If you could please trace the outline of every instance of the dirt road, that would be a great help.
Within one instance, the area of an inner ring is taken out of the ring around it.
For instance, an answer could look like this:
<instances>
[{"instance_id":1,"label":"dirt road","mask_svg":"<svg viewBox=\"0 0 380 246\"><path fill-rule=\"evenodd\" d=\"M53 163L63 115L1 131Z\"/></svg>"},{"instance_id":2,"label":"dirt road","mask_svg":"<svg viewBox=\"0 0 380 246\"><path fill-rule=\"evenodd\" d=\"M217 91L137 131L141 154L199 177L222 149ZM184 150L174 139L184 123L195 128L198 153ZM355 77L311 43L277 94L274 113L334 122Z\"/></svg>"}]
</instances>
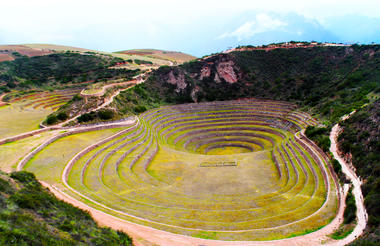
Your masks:
<instances>
[{"instance_id":1,"label":"dirt road","mask_svg":"<svg viewBox=\"0 0 380 246\"><path fill-rule=\"evenodd\" d=\"M367 223L368 217L367 213L365 209L363 196L361 190L361 183L362 183L360 179L350 167L348 163L347 163L339 156L338 152L337 141L336 141L340 131L340 127L337 123L332 129L330 136L331 145L330 150L333 154L335 159L339 161L339 162L342 167L342 171L353 184L353 188L352 192L354 196L357 209L357 224L354 229L353 232L343 239L338 241L337 244L332 245L344 245L349 243L353 241L362 234L365 228Z\"/></svg>"}]
</instances>

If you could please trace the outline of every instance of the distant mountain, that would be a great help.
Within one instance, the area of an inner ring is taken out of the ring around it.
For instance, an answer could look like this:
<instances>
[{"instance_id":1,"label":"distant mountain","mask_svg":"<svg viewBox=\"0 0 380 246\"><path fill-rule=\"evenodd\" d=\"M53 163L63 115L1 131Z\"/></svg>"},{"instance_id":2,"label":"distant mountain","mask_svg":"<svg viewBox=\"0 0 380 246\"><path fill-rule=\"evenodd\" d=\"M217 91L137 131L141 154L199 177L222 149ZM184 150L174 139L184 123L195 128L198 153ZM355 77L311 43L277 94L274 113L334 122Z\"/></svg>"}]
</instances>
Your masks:
<instances>
[{"instance_id":1,"label":"distant mountain","mask_svg":"<svg viewBox=\"0 0 380 246\"><path fill-rule=\"evenodd\" d=\"M64 52L68 51L81 52L99 52L97 51L87 49L68 46L61 45L47 44L22 44L20 45L0 45L0 61L6 61L13 60L21 56L27 56L29 57L46 55L56 53Z\"/></svg>"},{"instance_id":2,"label":"distant mountain","mask_svg":"<svg viewBox=\"0 0 380 246\"><path fill-rule=\"evenodd\" d=\"M154 58L158 59L167 60L178 64L182 64L184 62L190 61L196 59L196 57L181 52L173 51L169 51L153 49L133 49L129 50L114 52L117 53L129 55L136 55Z\"/></svg>"}]
</instances>

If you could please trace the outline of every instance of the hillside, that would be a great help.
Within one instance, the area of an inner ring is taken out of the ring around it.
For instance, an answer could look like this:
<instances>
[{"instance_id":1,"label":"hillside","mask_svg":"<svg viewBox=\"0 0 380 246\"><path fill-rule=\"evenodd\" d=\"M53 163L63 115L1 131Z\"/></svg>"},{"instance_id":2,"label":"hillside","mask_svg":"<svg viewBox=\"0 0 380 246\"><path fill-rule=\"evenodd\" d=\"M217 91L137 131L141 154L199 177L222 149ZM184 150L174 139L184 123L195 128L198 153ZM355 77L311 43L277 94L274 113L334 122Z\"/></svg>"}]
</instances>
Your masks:
<instances>
[{"instance_id":1,"label":"hillside","mask_svg":"<svg viewBox=\"0 0 380 246\"><path fill-rule=\"evenodd\" d=\"M59 54L68 52L88 55L90 54L94 55L114 57L120 59L117 64L115 64L114 68L136 69L147 70L154 68L157 68L162 65L182 64L184 62L195 59L195 57L180 52L149 49L139 50L131 50L116 52L107 52L63 45L47 44L21 44L17 45L0 45L0 62L7 61L11 61L24 56L30 57L41 56L52 54Z\"/></svg>"},{"instance_id":2,"label":"hillside","mask_svg":"<svg viewBox=\"0 0 380 246\"><path fill-rule=\"evenodd\" d=\"M343 115L348 113L366 103L380 92L380 72L378 68L380 64L380 46L355 46L346 47L325 47L282 49L276 49L269 51L260 50L233 52L226 54L220 54L174 67L161 67L153 73L146 83L141 85L133 90L124 93L126 98L134 97L139 103L148 108L158 103L178 103L223 100L252 97L292 101L311 110L317 117L331 121L336 121Z\"/></svg>"},{"instance_id":3,"label":"hillside","mask_svg":"<svg viewBox=\"0 0 380 246\"><path fill-rule=\"evenodd\" d=\"M54 53L52 50L41 48L42 49L34 48L24 45L0 45L0 62L7 61L11 61L21 56L26 56L30 57L35 56L39 56Z\"/></svg>"},{"instance_id":4,"label":"hillside","mask_svg":"<svg viewBox=\"0 0 380 246\"><path fill-rule=\"evenodd\" d=\"M29 89L34 87L55 86L81 83L85 82L125 77L137 72L123 69L110 69L108 68L123 60L110 56L105 56L86 53L82 54L70 52L64 53L52 54L41 56L28 57L26 56L20 57L12 61L0 62L0 82L2 86L0 89L3 91L8 91L12 89L19 90Z\"/></svg>"},{"instance_id":5,"label":"hillside","mask_svg":"<svg viewBox=\"0 0 380 246\"><path fill-rule=\"evenodd\" d=\"M1 220L0 227L0 244L3 245L132 245L132 241L130 237L121 231L116 232L108 228L99 227L89 214L71 205L59 200L54 196L38 182L33 174L26 172L14 172L9 175L0 171L0 216Z\"/></svg>"},{"instance_id":6,"label":"hillside","mask_svg":"<svg viewBox=\"0 0 380 246\"><path fill-rule=\"evenodd\" d=\"M338 138L340 150L342 151L346 159L353 164L356 169L356 173L364 180L364 185L362 186L363 194L365 198L365 204L369 217L369 228L367 238L357 242L357 245L366 245L380 241L379 229L380 223L380 191L379 187L380 181L380 127L380 99L371 104L359 110L348 119L340 123L342 131Z\"/></svg>"},{"instance_id":7,"label":"hillside","mask_svg":"<svg viewBox=\"0 0 380 246\"><path fill-rule=\"evenodd\" d=\"M21 44L19 45L0 45L0 62L5 61L11 61L16 59L22 56L27 56L29 57L46 55L56 53L60 53L69 51L74 52L98 52L96 51L87 49L68 46L48 44Z\"/></svg>"},{"instance_id":8,"label":"hillside","mask_svg":"<svg viewBox=\"0 0 380 246\"><path fill-rule=\"evenodd\" d=\"M196 57L181 52L152 49L131 49L133 50L128 50L116 52L117 53L119 53L129 55L136 55L149 57L154 58L171 61L171 62L175 63L180 64L196 59Z\"/></svg>"}]
</instances>

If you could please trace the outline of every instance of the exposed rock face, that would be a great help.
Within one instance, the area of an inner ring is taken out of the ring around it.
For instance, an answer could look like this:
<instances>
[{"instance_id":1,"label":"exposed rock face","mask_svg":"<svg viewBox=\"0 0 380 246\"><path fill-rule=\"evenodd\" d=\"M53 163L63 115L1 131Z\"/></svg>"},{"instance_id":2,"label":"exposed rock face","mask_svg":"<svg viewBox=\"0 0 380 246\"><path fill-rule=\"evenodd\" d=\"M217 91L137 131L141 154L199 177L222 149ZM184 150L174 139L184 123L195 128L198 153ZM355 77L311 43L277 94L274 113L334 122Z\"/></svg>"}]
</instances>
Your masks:
<instances>
[{"instance_id":1,"label":"exposed rock face","mask_svg":"<svg viewBox=\"0 0 380 246\"><path fill-rule=\"evenodd\" d=\"M213 79L216 83L220 83L223 80L227 82L228 83L236 83L239 79L241 75L239 71L240 71L238 67L235 64L233 60L229 59L229 57L211 57L207 59L199 73L199 80L201 81L206 78L210 78L211 76L215 77Z\"/></svg>"},{"instance_id":2,"label":"exposed rock face","mask_svg":"<svg viewBox=\"0 0 380 246\"><path fill-rule=\"evenodd\" d=\"M179 92L187 87L187 85L185 79L185 75L181 70L176 77L173 71L170 71L168 75L168 76L167 82L169 83L177 86L176 92Z\"/></svg>"},{"instance_id":3,"label":"exposed rock face","mask_svg":"<svg viewBox=\"0 0 380 246\"><path fill-rule=\"evenodd\" d=\"M198 102L197 93L202 89L198 86L197 86L192 90L191 95L191 97L194 102Z\"/></svg>"},{"instance_id":4,"label":"exposed rock face","mask_svg":"<svg viewBox=\"0 0 380 246\"><path fill-rule=\"evenodd\" d=\"M173 93L173 98L177 97L176 100L187 102L188 101L198 102L200 100L204 100L204 93L209 91L230 90L229 85L233 85L235 88L239 87L234 84L239 82L243 76L243 72L236 64L233 56L228 54L223 54L221 55L201 59L191 64L176 67L164 68L159 69L156 73L157 79L163 82L163 84L158 86L155 90L160 90L162 94Z\"/></svg>"},{"instance_id":5,"label":"exposed rock face","mask_svg":"<svg viewBox=\"0 0 380 246\"><path fill-rule=\"evenodd\" d=\"M234 68L234 63L231 59L230 61L226 61L218 63L217 66L217 72L219 76L219 77L223 78L226 82L230 83L234 83L238 81L238 75L235 73Z\"/></svg>"},{"instance_id":6,"label":"exposed rock face","mask_svg":"<svg viewBox=\"0 0 380 246\"><path fill-rule=\"evenodd\" d=\"M211 76L211 68L208 66L204 66L203 68L202 66L200 78L198 79L203 80L203 78L207 78Z\"/></svg>"},{"instance_id":7,"label":"exposed rock face","mask_svg":"<svg viewBox=\"0 0 380 246\"><path fill-rule=\"evenodd\" d=\"M218 73L216 73L214 79L214 80L216 83L220 83L221 81L219 77Z\"/></svg>"}]
</instances>

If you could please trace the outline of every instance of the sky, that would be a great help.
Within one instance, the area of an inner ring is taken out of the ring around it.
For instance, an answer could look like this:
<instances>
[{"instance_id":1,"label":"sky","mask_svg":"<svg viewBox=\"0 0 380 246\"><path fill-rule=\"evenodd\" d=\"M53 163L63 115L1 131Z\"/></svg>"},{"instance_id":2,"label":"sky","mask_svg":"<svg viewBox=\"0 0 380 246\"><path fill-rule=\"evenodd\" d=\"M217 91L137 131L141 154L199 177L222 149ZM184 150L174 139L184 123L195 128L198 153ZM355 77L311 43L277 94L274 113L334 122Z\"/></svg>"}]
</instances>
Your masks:
<instances>
[{"instance_id":1,"label":"sky","mask_svg":"<svg viewBox=\"0 0 380 246\"><path fill-rule=\"evenodd\" d=\"M337 0L320 0L316 1L282 0L249 1L239 0L194 0L190 1L170 0L141 0L137 1L121 0L67 0L63 1L49 0L2 0L1 4L2 12L0 16L0 44L44 43L66 45L110 52L138 48L151 48L180 51L197 56L205 55L241 45L257 45L294 40L305 41L356 43L380 43L380 0Z\"/></svg>"}]
</instances>

